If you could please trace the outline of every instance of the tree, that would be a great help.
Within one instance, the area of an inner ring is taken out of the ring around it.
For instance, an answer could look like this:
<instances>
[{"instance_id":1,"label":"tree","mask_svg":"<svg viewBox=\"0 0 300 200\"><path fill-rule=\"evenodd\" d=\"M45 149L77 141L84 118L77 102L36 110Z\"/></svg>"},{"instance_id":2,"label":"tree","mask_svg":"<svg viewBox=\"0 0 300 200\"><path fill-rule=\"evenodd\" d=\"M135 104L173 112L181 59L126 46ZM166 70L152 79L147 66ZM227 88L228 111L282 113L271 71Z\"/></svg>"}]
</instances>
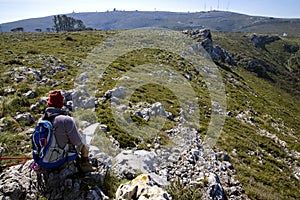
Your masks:
<instances>
[{"instance_id":1,"label":"tree","mask_svg":"<svg viewBox=\"0 0 300 200\"><path fill-rule=\"evenodd\" d=\"M60 22L58 22L62 20L59 20L60 16L58 14L56 17L55 15L53 19L54 23L54 30L57 32L61 31L60 30L60 24L59 26Z\"/></svg>"},{"instance_id":2,"label":"tree","mask_svg":"<svg viewBox=\"0 0 300 200\"><path fill-rule=\"evenodd\" d=\"M24 30L24 28L22 27L17 27L12 29L11 28L11 32L23 32Z\"/></svg>"},{"instance_id":3,"label":"tree","mask_svg":"<svg viewBox=\"0 0 300 200\"><path fill-rule=\"evenodd\" d=\"M65 31L69 32L72 31L78 31L85 30L85 26L83 22L81 20L72 18L65 15L59 16L61 15L56 15L58 16L54 16L53 20L54 24L54 28L56 32L60 32Z\"/></svg>"},{"instance_id":4,"label":"tree","mask_svg":"<svg viewBox=\"0 0 300 200\"><path fill-rule=\"evenodd\" d=\"M81 30L85 30L86 27L85 27L84 23L80 20L76 20L77 28L77 29Z\"/></svg>"}]
</instances>

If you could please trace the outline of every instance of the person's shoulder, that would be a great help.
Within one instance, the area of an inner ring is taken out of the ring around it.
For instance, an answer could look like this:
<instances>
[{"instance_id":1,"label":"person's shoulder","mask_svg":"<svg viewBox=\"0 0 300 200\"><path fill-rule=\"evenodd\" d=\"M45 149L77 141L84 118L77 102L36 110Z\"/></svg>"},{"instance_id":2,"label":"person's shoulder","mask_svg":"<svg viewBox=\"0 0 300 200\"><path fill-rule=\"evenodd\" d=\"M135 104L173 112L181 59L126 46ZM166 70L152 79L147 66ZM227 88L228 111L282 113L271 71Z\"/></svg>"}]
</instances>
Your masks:
<instances>
[{"instance_id":1,"label":"person's shoulder","mask_svg":"<svg viewBox=\"0 0 300 200\"><path fill-rule=\"evenodd\" d=\"M59 119L67 120L70 121L68 120L73 121L73 118L71 116L67 115L59 115L55 117L55 118Z\"/></svg>"},{"instance_id":2,"label":"person's shoulder","mask_svg":"<svg viewBox=\"0 0 300 200\"><path fill-rule=\"evenodd\" d=\"M66 123L74 123L74 122L73 118L67 115L59 115L55 117L55 121L58 121Z\"/></svg>"}]
</instances>

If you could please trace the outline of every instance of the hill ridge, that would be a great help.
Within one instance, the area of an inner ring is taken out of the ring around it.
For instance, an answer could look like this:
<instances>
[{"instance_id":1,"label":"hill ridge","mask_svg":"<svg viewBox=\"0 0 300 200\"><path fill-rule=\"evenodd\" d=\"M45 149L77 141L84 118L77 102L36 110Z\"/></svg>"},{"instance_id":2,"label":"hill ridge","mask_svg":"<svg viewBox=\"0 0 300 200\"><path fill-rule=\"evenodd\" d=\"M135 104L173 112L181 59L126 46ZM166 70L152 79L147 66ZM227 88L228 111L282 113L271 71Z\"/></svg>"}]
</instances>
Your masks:
<instances>
[{"instance_id":1,"label":"hill ridge","mask_svg":"<svg viewBox=\"0 0 300 200\"><path fill-rule=\"evenodd\" d=\"M300 28L300 19L280 18L256 16L252 16L228 11L188 12L151 11L150 11L109 11L105 12L92 12L70 13L66 14L66 15L83 21L86 26L95 29L108 30L131 29L146 27L157 27L166 28L174 30L180 30L206 27L216 31L237 32L250 32L263 33L280 34L287 33L292 36L299 36ZM42 31L46 32L48 28L53 28L53 16L47 16L45 17L35 18L0 24L1 30L3 32L8 32L17 27L23 27L25 32L33 32L37 29L42 29ZM292 22L293 26L289 26Z\"/></svg>"}]
</instances>

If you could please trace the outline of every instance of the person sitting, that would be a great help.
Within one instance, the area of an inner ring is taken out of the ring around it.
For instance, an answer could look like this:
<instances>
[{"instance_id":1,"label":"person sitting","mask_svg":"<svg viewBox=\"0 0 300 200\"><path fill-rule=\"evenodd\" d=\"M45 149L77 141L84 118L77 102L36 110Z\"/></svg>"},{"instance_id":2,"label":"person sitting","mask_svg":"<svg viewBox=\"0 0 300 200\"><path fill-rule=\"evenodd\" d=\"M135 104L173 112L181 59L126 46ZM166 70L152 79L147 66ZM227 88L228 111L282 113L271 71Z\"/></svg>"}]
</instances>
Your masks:
<instances>
[{"instance_id":1,"label":"person sitting","mask_svg":"<svg viewBox=\"0 0 300 200\"><path fill-rule=\"evenodd\" d=\"M62 95L60 90L55 90L49 94L49 97L47 103L47 107L44 115L42 119L44 120L48 120L52 123L54 134L56 138L57 143L60 148L64 148L68 144L76 149L78 153L79 158L77 158L78 166L80 171L84 173L94 171L94 170L89 162L88 155L89 151L87 147L83 142L74 120L73 118L69 116L68 112L62 109L63 108L64 96Z\"/></svg>"}]
</instances>

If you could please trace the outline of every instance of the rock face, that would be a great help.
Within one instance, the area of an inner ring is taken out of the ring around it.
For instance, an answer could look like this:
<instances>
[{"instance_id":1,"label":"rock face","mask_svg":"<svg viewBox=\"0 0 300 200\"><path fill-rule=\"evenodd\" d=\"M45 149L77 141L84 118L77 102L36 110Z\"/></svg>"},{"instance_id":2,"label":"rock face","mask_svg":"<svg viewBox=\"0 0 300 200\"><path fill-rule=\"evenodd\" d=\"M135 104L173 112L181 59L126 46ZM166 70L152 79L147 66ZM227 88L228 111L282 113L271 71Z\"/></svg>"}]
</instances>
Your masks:
<instances>
[{"instance_id":1,"label":"rock face","mask_svg":"<svg viewBox=\"0 0 300 200\"><path fill-rule=\"evenodd\" d=\"M213 61L218 62L222 62L227 63L231 65L234 65L235 63L232 56L224 49L219 46L213 46L213 42L211 33L209 29L196 29L198 30L189 31L185 31L182 33L189 34L192 38L196 39L207 52L211 57Z\"/></svg>"},{"instance_id":2,"label":"rock face","mask_svg":"<svg viewBox=\"0 0 300 200\"><path fill-rule=\"evenodd\" d=\"M280 40L282 39L278 36L267 36L263 35L261 36L253 35L251 39L251 42L254 43L255 46L259 48L266 49L265 45L269 44L278 40Z\"/></svg>"},{"instance_id":3,"label":"rock face","mask_svg":"<svg viewBox=\"0 0 300 200\"><path fill-rule=\"evenodd\" d=\"M250 72L254 72L256 73L258 77L265 78L271 80L273 79L268 75L268 72L274 74L276 73L276 69L269 64L268 64L262 60L258 59L255 59L248 61L247 71L248 69Z\"/></svg>"}]
</instances>

